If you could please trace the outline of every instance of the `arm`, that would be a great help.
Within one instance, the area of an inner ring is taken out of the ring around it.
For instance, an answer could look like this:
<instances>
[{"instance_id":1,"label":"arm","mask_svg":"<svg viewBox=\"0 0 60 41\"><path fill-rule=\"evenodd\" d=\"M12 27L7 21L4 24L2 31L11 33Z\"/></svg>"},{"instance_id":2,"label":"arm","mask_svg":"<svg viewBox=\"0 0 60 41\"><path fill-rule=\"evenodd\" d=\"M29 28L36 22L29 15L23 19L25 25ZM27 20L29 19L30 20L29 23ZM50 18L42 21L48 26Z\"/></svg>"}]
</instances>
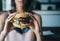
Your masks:
<instances>
[{"instance_id":1,"label":"arm","mask_svg":"<svg viewBox=\"0 0 60 41\"><path fill-rule=\"evenodd\" d=\"M35 36L36 34L37 41L42 41L41 38L41 33L36 33Z\"/></svg>"},{"instance_id":2,"label":"arm","mask_svg":"<svg viewBox=\"0 0 60 41\"><path fill-rule=\"evenodd\" d=\"M0 41L3 41L8 33L10 32L12 24L11 25L10 21L15 15L16 14L11 14L8 16L9 17L5 19L5 23L3 29L0 34Z\"/></svg>"},{"instance_id":3,"label":"arm","mask_svg":"<svg viewBox=\"0 0 60 41\"><path fill-rule=\"evenodd\" d=\"M6 17L8 16L7 12L0 14L0 34L2 30L3 30L5 22Z\"/></svg>"},{"instance_id":4,"label":"arm","mask_svg":"<svg viewBox=\"0 0 60 41\"><path fill-rule=\"evenodd\" d=\"M42 41L41 37L42 39L42 20L40 15L36 14L34 16L37 20L38 21L38 25L37 28L39 28L39 32L35 33L36 37L37 37L37 41Z\"/></svg>"},{"instance_id":5,"label":"arm","mask_svg":"<svg viewBox=\"0 0 60 41\"><path fill-rule=\"evenodd\" d=\"M37 40L38 41L42 41L42 38L41 40L42 37L41 38L42 35L41 31L42 32L41 28L42 26L41 16L37 14L32 15L31 13L30 16L31 17L33 21L30 26L29 26L31 30L35 33Z\"/></svg>"},{"instance_id":6,"label":"arm","mask_svg":"<svg viewBox=\"0 0 60 41\"><path fill-rule=\"evenodd\" d=\"M2 41L3 37L4 39L5 33L3 30L5 22L6 17L8 16L7 12L0 14L0 41Z\"/></svg>"}]
</instances>

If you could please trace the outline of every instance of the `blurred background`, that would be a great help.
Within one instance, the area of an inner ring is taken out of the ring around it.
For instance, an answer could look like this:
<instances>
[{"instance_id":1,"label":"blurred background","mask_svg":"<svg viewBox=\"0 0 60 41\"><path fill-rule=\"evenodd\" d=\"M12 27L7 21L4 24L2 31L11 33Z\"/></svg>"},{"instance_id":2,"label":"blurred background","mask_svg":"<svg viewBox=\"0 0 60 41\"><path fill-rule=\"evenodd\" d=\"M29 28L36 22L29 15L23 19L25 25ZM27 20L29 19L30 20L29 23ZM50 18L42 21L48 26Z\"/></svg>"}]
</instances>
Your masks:
<instances>
[{"instance_id":1,"label":"blurred background","mask_svg":"<svg viewBox=\"0 0 60 41\"><path fill-rule=\"evenodd\" d=\"M41 15L42 19L42 28L43 38L42 36L43 41L60 41L60 0L36 0L35 9L34 7L33 12L35 12ZM0 0L0 13L2 13L2 11L6 11L11 10L11 0Z\"/></svg>"}]
</instances>

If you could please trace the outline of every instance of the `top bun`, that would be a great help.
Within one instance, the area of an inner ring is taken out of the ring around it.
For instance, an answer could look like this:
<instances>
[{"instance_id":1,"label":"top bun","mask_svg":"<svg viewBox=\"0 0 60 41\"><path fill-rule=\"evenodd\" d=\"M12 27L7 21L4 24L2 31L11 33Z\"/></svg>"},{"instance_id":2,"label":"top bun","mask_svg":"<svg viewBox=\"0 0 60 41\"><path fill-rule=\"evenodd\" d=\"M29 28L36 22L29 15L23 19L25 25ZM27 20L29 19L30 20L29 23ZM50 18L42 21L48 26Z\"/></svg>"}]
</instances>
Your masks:
<instances>
[{"instance_id":1,"label":"top bun","mask_svg":"<svg viewBox=\"0 0 60 41\"><path fill-rule=\"evenodd\" d=\"M29 17L29 15L24 13L20 14L15 14L17 15L13 18L18 18L22 17L25 18Z\"/></svg>"}]
</instances>

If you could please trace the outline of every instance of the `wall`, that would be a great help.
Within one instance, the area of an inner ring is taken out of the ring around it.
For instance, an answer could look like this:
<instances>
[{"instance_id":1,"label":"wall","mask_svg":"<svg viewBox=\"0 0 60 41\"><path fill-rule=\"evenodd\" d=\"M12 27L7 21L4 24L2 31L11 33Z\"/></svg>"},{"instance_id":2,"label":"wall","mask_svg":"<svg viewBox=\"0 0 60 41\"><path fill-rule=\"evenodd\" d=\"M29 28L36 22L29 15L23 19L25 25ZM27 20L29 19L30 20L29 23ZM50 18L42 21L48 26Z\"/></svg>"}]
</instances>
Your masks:
<instances>
[{"instance_id":1,"label":"wall","mask_svg":"<svg viewBox=\"0 0 60 41\"><path fill-rule=\"evenodd\" d=\"M49 1L54 2L60 2L60 0L36 0L42 2L47 2L48 4Z\"/></svg>"},{"instance_id":2,"label":"wall","mask_svg":"<svg viewBox=\"0 0 60 41\"><path fill-rule=\"evenodd\" d=\"M2 0L2 5L3 9L2 7L3 11L7 11L11 9L11 0Z\"/></svg>"},{"instance_id":3,"label":"wall","mask_svg":"<svg viewBox=\"0 0 60 41\"><path fill-rule=\"evenodd\" d=\"M56 5L54 4L42 4L41 6L41 10L48 10L48 7L51 7L51 10L56 10Z\"/></svg>"},{"instance_id":4,"label":"wall","mask_svg":"<svg viewBox=\"0 0 60 41\"><path fill-rule=\"evenodd\" d=\"M60 11L33 11L41 15L42 19L42 26L45 27L60 27Z\"/></svg>"},{"instance_id":5,"label":"wall","mask_svg":"<svg viewBox=\"0 0 60 41\"><path fill-rule=\"evenodd\" d=\"M47 2L48 4L49 0L36 0L42 2Z\"/></svg>"}]
</instances>

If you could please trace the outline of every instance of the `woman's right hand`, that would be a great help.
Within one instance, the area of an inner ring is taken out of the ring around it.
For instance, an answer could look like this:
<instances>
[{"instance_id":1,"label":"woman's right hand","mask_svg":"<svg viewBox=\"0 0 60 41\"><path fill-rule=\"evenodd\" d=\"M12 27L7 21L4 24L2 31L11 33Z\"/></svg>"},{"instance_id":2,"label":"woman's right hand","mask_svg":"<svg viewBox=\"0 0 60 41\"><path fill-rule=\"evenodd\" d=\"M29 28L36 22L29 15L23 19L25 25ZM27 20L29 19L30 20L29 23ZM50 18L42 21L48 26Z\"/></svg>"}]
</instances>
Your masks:
<instances>
[{"instance_id":1,"label":"woman's right hand","mask_svg":"<svg viewBox=\"0 0 60 41\"><path fill-rule=\"evenodd\" d=\"M6 20L5 23L4 30L7 32L9 32L11 29L12 24L11 24L10 20L17 14L13 13L15 14L10 14Z\"/></svg>"},{"instance_id":2,"label":"woman's right hand","mask_svg":"<svg viewBox=\"0 0 60 41\"><path fill-rule=\"evenodd\" d=\"M15 14L10 14L6 20L5 21L4 29L3 30L0 35L0 41L2 41L9 32L10 32L12 24L11 25L10 20L17 14L13 13Z\"/></svg>"},{"instance_id":3,"label":"woman's right hand","mask_svg":"<svg viewBox=\"0 0 60 41\"><path fill-rule=\"evenodd\" d=\"M10 21L16 14L17 13L12 13L14 14L9 14L8 18L6 19L4 29L7 33L10 32L11 28L12 25Z\"/></svg>"}]
</instances>

